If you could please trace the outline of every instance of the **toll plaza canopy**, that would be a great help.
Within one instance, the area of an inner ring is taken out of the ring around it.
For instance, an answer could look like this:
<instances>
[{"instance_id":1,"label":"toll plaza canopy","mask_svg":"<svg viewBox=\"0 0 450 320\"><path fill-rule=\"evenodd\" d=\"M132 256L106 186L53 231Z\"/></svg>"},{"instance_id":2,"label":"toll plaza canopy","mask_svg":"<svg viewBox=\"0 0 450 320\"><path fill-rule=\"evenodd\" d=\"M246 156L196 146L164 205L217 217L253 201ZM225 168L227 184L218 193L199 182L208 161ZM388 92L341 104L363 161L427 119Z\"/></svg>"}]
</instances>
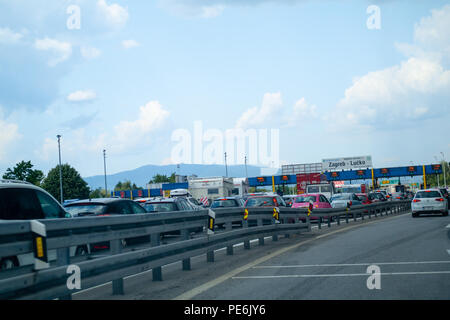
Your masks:
<instances>
[{"instance_id":1,"label":"toll plaza canopy","mask_svg":"<svg viewBox=\"0 0 450 320\"><path fill-rule=\"evenodd\" d=\"M412 166L369 169L338 171L326 171L321 173L326 176L326 181L358 180L377 179L380 178L418 176L426 174L442 174L442 164L432 164L430 165L422 165ZM278 176L268 176L252 177L248 178L250 188L251 187L264 186L288 184L296 184L297 180L296 175L280 175Z\"/></svg>"}]
</instances>

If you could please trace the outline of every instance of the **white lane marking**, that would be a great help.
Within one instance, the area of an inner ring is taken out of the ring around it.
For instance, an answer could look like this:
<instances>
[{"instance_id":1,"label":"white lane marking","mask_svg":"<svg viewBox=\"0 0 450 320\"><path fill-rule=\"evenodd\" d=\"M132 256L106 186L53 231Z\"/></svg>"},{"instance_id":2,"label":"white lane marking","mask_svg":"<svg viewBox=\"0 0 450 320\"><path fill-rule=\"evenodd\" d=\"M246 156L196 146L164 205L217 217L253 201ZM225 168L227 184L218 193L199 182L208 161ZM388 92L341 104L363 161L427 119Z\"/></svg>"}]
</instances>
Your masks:
<instances>
[{"instance_id":1,"label":"white lane marking","mask_svg":"<svg viewBox=\"0 0 450 320\"><path fill-rule=\"evenodd\" d=\"M360 273L356 274L319 274L297 275L286 275L264 276L237 276L231 278L233 279L267 279L290 278L303 278L326 277L346 277L363 276L367 277L369 273ZM419 275L442 274L450 274L450 271L428 271L424 272L403 272L383 273L379 274L382 276L391 275Z\"/></svg>"},{"instance_id":2,"label":"white lane marking","mask_svg":"<svg viewBox=\"0 0 450 320\"><path fill-rule=\"evenodd\" d=\"M238 274L251 268L257 265L267 261L284 253L308 243L310 243L319 239L327 237L350 230L369 225L375 223L384 222L401 217L411 213L405 213L380 220L375 220L362 224L352 225L350 224L344 228L320 235L313 238L276 251L252 262L227 273L201 285L186 292L172 299L173 300L189 300L198 295L220 284L225 281L234 277ZM369 274L365 274L366 277Z\"/></svg>"},{"instance_id":3,"label":"white lane marking","mask_svg":"<svg viewBox=\"0 0 450 320\"><path fill-rule=\"evenodd\" d=\"M281 268L297 268L320 267L332 267L351 266L355 266L378 265L397 265L420 264L443 264L447 263L450 264L450 261L419 261L415 262L391 262L369 263L365 263L343 264L322 264L300 265L293 265L265 266L256 266L252 268L256 269L260 269Z\"/></svg>"}]
</instances>

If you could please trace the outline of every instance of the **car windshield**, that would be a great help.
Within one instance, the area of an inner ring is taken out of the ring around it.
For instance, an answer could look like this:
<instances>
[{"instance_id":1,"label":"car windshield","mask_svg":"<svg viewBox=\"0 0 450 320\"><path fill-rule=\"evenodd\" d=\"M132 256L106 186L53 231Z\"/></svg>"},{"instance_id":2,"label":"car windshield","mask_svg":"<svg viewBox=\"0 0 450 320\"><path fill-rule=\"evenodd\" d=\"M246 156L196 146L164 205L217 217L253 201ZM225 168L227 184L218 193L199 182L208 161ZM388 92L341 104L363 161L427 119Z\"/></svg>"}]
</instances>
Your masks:
<instances>
[{"instance_id":1,"label":"car windshield","mask_svg":"<svg viewBox=\"0 0 450 320\"><path fill-rule=\"evenodd\" d=\"M415 197L416 198L440 198L441 196L441 194L437 191L420 191L419 193L418 191Z\"/></svg>"},{"instance_id":2,"label":"car windshield","mask_svg":"<svg viewBox=\"0 0 450 320\"><path fill-rule=\"evenodd\" d=\"M106 210L106 205L102 204L98 204L92 203L94 204L73 204L69 206L65 207L65 210L71 214L73 216L81 215L86 214L101 214L105 212Z\"/></svg>"},{"instance_id":3,"label":"car windshield","mask_svg":"<svg viewBox=\"0 0 450 320\"><path fill-rule=\"evenodd\" d=\"M332 201L339 200L348 200L350 199L350 195L348 194L338 194L333 196L332 196L330 200Z\"/></svg>"},{"instance_id":4,"label":"car windshield","mask_svg":"<svg viewBox=\"0 0 450 320\"><path fill-rule=\"evenodd\" d=\"M331 186L321 186L321 192L327 192L327 193L332 191L331 188Z\"/></svg>"},{"instance_id":5,"label":"car windshield","mask_svg":"<svg viewBox=\"0 0 450 320\"><path fill-rule=\"evenodd\" d=\"M300 197L296 197L294 202L297 203L308 203L311 202L309 201L316 202L316 196L298 196Z\"/></svg>"},{"instance_id":6,"label":"car windshield","mask_svg":"<svg viewBox=\"0 0 450 320\"><path fill-rule=\"evenodd\" d=\"M369 198L372 199L383 199L383 195L380 193L371 193L373 194L369 194Z\"/></svg>"},{"instance_id":7,"label":"car windshield","mask_svg":"<svg viewBox=\"0 0 450 320\"><path fill-rule=\"evenodd\" d=\"M172 202L161 202L159 203L148 203L144 205L144 209L148 212L163 212L178 211L176 204Z\"/></svg>"},{"instance_id":8,"label":"car windshield","mask_svg":"<svg viewBox=\"0 0 450 320\"><path fill-rule=\"evenodd\" d=\"M249 198L246 205L250 207L255 206L276 206L272 197L258 197L256 198Z\"/></svg>"},{"instance_id":9,"label":"car windshield","mask_svg":"<svg viewBox=\"0 0 450 320\"><path fill-rule=\"evenodd\" d=\"M222 207L236 207L238 206L236 201L232 199L228 199L224 200L215 200L212 205L211 207L213 208Z\"/></svg>"}]
</instances>

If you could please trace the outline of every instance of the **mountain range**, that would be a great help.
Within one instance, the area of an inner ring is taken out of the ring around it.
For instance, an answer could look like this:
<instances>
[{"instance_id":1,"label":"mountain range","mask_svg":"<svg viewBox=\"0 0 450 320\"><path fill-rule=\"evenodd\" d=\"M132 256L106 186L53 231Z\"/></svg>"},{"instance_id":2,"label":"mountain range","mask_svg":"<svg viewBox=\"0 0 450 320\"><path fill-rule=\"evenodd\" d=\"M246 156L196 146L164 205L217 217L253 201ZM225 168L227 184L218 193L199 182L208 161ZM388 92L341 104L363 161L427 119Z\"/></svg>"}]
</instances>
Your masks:
<instances>
[{"instance_id":1,"label":"mountain range","mask_svg":"<svg viewBox=\"0 0 450 320\"><path fill-rule=\"evenodd\" d=\"M176 165L148 165L137 168L133 170L125 171L113 174L107 175L107 186L110 191L119 182L130 181L140 187L145 188L148 182L157 174L170 176L173 173L186 176L195 175L199 177L209 177L226 176L228 169L228 177L246 177L246 172L245 165L234 165L226 167L222 165L180 164L179 167ZM98 175L83 178L88 184L92 190L99 188L104 188L104 175ZM251 165L247 165L247 173L248 177L253 177L268 174L279 174L276 172L267 173L268 168Z\"/></svg>"}]
</instances>

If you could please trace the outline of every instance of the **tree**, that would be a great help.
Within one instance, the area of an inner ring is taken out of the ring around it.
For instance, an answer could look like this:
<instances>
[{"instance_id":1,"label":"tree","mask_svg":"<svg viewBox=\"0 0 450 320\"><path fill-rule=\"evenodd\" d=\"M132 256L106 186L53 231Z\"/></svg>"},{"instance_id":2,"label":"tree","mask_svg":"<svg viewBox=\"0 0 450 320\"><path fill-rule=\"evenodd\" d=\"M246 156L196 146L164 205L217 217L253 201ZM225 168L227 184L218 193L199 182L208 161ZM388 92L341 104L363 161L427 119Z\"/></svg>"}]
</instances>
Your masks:
<instances>
[{"instance_id":1,"label":"tree","mask_svg":"<svg viewBox=\"0 0 450 320\"><path fill-rule=\"evenodd\" d=\"M153 178L153 179L149 181L149 184L160 183L174 183L176 182L175 173L172 173L170 177L169 177L166 175L156 174Z\"/></svg>"},{"instance_id":2,"label":"tree","mask_svg":"<svg viewBox=\"0 0 450 320\"><path fill-rule=\"evenodd\" d=\"M30 160L26 162L22 161L18 163L13 169L8 168L3 176L3 179L11 179L24 181L32 183L39 186L44 178L44 173L40 170L33 170L33 165Z\"/></svg>"},{"instance_id":3,"label":"tree","mask_svg":"<svg viewBox=\"0 0 450 320\"><path fill-rule=\"evenodd\" d=\"M106 193L105 189L99 187L99 188L96 189L91 191L89 197L90 198L92 199L97 198L106 198L109 196Z\"/></svg>"},{"instance_id":4,"label":"tree","mask_svg":"<svg viewBox=\"0 0 450 320\"><path fill-rule=\"evenodd\" d=\"M76 170L68 164L63 164L61 167L62 171L63 191L63 199L85 199L89 198L90 193L90 189L87 184ZM56 167L50 170L47 176L44 180L41 186L58 200L60 197L60 175L59 164Z\"/></svg>"},{"instance_id":5,"label":"tree","mask_svg":"<svg viewBox=\"0 0 450 320\"><path fill-rule=\"evenodd\" d=\"M135 183L130 183L132 182L128 180L122 183L120 180L118 183L117 183L114 189L114 191L120 191L131 190L142 189L141 187L137 187Z\"/></svg>"}]
</instances>

